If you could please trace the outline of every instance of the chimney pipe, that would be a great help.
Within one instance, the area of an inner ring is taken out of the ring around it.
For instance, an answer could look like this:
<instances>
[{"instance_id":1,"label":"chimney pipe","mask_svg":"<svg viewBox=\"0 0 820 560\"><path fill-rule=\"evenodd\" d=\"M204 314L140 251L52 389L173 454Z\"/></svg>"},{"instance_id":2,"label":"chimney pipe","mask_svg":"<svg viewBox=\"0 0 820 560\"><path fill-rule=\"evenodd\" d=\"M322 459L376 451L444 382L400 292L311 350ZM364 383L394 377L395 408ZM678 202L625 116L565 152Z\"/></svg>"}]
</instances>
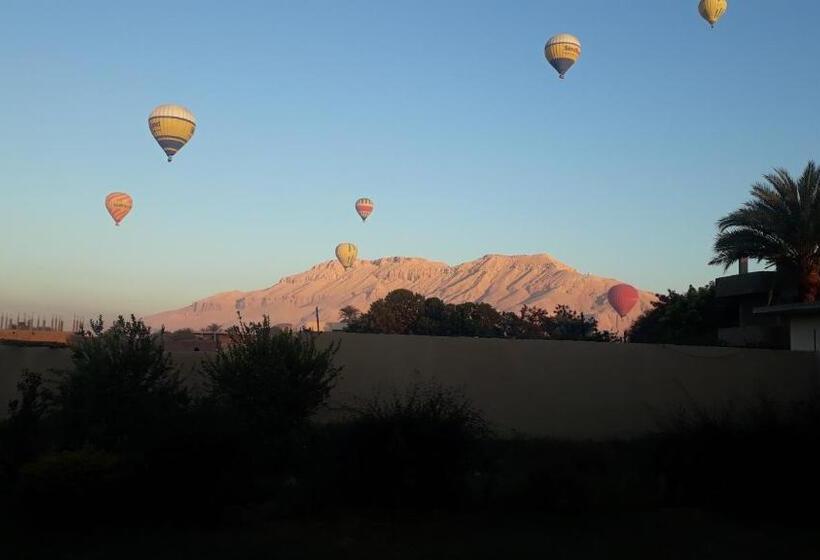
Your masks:
<instances>
[{"instance_id":1,"label":"chimney pipe","mask_svg":"<svg viewBox=\"0 0 820 560\"><path fill-rule=\"evenodd\" d=\"M739 260L739 274L743 275L744 274L748 274L748 257L741 257Z\"/></svg>"}]
</instances>

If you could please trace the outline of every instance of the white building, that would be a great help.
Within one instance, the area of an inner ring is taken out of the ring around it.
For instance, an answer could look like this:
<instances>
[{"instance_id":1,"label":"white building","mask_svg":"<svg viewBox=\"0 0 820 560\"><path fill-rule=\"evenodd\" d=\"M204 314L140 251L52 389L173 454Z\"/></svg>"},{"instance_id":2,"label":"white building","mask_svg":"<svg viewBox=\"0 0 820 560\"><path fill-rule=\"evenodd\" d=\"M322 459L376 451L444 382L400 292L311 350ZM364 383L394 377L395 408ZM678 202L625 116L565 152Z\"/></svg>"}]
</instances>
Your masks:
<instances>
[{"instance_id":1,"label":"white building","mask_svg":"<svg viewBox=\"0 0 820 560\"><path fill-rule=\"evenodd\" d=\"M754 308L754 315L776 317L782 324L787 325L789 337L789 348L794 351L811 351L816 352L820 347L820 303L796 303L761 307Z\"/></svg>"}]
</instances>

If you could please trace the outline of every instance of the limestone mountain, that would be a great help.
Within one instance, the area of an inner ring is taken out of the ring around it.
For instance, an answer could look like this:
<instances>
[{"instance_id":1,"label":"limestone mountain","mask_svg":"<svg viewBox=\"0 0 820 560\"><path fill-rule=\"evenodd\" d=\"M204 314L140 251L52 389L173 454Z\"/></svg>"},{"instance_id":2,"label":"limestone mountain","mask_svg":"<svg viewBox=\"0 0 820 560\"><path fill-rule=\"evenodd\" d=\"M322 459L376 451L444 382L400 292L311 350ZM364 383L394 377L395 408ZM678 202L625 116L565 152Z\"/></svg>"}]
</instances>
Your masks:
<instances>
[{"instance_id":1,"label":"limestone mountain","mask_svg":"<svg viewBox=\"0 0 820 560\"><path fill-rule=\"evenodd\" d=\"M626 318L620 319L607 302L607 292L618 280L581 273L546 254L530 255L487 255L479 259L453 266L420 258L392 257L359 261L347 272L335 260L321 263L304 272L283 278L271 287L249 292L234 291L222 293L196 301L180 309L160 313L144 318L149 325L174 330L187 327L197 329L216 323L226 326L236 323L238 310L246 321L257 321L267 314L273 323L289 323L295 327L315 325L315 307L319 308L322 327L338 321L339 309L350 304L365 312L372 302L399 288L405 288L429 297L437 297L448 303L472 302L486 302L503 311L519 311L523 305L543 308L552 312L557 305L568 305L571 309L596 317L602 329L623 331L644 311L650 308L655 294L641 291L639 302Z\"/></svg>"}]
</instances>

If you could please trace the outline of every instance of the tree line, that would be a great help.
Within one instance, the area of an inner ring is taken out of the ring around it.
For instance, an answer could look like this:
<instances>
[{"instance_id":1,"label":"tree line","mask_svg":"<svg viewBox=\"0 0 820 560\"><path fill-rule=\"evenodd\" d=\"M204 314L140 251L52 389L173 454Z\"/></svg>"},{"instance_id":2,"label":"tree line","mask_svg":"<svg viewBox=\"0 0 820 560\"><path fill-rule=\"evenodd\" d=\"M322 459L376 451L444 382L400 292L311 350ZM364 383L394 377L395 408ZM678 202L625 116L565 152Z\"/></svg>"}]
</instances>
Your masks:
<instances>
[{"instance_id":1,"label":"tree line","mask_svg":"<svg viewBox=\"0 0 820 560\"><path fill-rule=\"evenodd\" d=\"M519 313L503 312L486 303L467 302L458 304L446 303L435 297L428 298L406 289L398 289L373 302L366 313L350 305L340 309L340 319L348 332L367 333L496 338L568 340L610 342L618 340L618 336L611 332L599 329L596 318L575 311L564 305L557 306L552 314L542 308L523 306Z\"/></svg>"}]
</instances>

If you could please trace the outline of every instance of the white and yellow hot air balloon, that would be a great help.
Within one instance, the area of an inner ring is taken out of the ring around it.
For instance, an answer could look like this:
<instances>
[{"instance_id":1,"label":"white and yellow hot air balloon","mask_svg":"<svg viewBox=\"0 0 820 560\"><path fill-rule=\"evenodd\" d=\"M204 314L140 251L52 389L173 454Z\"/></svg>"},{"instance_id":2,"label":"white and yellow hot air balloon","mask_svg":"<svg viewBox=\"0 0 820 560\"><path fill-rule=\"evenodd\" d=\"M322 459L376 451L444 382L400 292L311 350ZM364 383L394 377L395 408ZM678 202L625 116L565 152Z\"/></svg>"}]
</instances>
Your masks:
<instances>
[{"instance_id":1,"label":"white and yellow hot air balloon","mask_svg":"<svg viewBox=\"0 0 820 560\"><path fill-rule=\"evenodd\" d=\"M713 27L727 11L728 7L728 0L700 0L699 7L700 15Z\"/></svg>"},{"instance_id":2,"label":"white and yellow hot air balloon","mask_svg":"<svg viewBox=\"0 0 820 560\"><path fill-rule=\"evenodd\" d=\"M341 243L335 248L335 253L338 260L346 270L352 267L356 260L358 252L356 245L349 243Z\"/></svg>"},{"instance_id":3,"label":"white and yellow hot air balloon","mask_svg":"<svg viewBox=\"0 0 820 560\"><path fill-rule=\"evenodd\" d=\"M129 194L122 192L112 192L105 197L105 207L115 222L118 227L120 223L131 210L133 206L133 200Z\"/></svg>"},{"instance_id":4,"label":"white and yellow hot air balloon","mask_svg":"<svg viewBox=\"0 0 820 560\"><path fill-rule=\"evenodd\" d=\"M156 141L168 156L168 162L172 161L173 156L192 138L196 128L196 120L192 112L186 108L178 105L160 105L153 110L148 119L149 128Z\"/></svg>"},{"instance_id":5,"label":"white and yellow hot air balloon","mask_svg":"<svg viewBox=\"0 0 820 560\"><path fill-rule=\"evenodd\" d=\"M547 42L544 50L545 56L548 61L559 74L560 79L564 79L565 75L573 65L577 62L581 55L581 44L578 38L570 34L559 34L550 38Z\"/></svg>"}]
</instances>

